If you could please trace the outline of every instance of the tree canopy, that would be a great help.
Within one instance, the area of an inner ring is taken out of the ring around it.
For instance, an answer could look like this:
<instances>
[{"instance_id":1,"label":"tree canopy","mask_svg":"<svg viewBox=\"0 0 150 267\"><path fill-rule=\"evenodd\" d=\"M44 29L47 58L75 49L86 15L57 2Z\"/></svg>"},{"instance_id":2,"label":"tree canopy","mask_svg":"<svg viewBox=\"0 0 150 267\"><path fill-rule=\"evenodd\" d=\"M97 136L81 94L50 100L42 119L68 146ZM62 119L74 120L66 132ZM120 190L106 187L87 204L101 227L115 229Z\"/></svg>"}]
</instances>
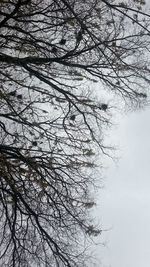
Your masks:
<instances>
[{"instance_id":1,"label":"tree canopy","mask_svg":"<svg viewBox=\"0 0 150 267\"><path fill-rule=\"evenodd\" d=\"M144 11L145 0L136 0L128 2L123 2L108 0L43 0L16 0L12 1L0 0L0 79L1 83L0 96L0 195L0 266L16 267L83 266L88 266L88 255L85 250L85 241L101 233L101 229L95 227L89 212L89 208L93 207L95 203L90 192L95 185L95 176L94 171L101 156L109 153L109 148L105 145L103 132L111 125L111 109L108 102L104 100L102 96L105 91L118 99L119 103L124 102L132 107L137 107L146 101L149 84L149 63L148 58L150 46L150 30L149 23L150 15Z\"/></svg>"}]
</instances>

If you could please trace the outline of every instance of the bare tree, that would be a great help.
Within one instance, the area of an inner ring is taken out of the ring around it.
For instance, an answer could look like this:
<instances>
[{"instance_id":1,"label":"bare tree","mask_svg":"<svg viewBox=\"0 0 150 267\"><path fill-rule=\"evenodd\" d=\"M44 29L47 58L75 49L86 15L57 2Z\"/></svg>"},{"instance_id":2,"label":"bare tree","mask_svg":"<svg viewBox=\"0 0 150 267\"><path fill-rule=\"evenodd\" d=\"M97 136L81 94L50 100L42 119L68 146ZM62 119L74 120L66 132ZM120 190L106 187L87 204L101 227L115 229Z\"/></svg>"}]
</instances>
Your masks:
<instances>
[{"instance_id":1,"label":"bare tree","mask_svg":"<svg viewBox=\"0 0 150 267\"><path fill-rule=\"evenodd\" d=\"M94 226L89 214L88 209L94 205L89 189L95 184L93 171L96 166L96 158L100 155L107 154L108 147L103 144L103 131L111 124L110 117L110 106L101 99L101 92L105 90L119 97L121 101L137 106L146 99L149 83L148 53L149 49L149 15L142 11L143 1L135 1L131 4L118 3L108 0L95 1L84 0L80 1L76 0L20 0L10 1L2 0L0 4L0 13L1 17L0 26L0 78L1 82L0 97L0 135L1 139L0 148L0 225L1 229L0 244L0 265L12 267L47 266L86 266L87 262L84 243L87 237L96 236L102 232Z\"/></svg>"}]
</instances>

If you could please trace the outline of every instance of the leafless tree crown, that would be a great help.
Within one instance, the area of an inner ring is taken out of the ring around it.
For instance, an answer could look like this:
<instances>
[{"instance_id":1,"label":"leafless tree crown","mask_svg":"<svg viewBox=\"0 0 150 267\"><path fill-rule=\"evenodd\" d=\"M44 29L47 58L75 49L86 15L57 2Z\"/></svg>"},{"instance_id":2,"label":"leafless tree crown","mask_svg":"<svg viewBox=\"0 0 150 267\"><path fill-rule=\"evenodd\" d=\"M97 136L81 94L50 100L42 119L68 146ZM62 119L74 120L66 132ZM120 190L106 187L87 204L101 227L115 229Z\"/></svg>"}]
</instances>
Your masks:
<instances>
[{"instance_id":1,"label":"leafless tree crown","mask_svg":"<svg viewBox=\"0 0 150 267\"><path fill-rule=\"evenodd\" d=\"M65 267L84 266L88 265L88 258L85 251L85 240L101 233L101 229L95 227L89 215L89 209L95 205L89 190L94 184L94 169L96 165L96 159L101 155L109 153L103 142L103 131L108 129L110 125L111 108L108 102L103 101L101 96L105 89L119 99L135 107L146 100L149 84L149 72L148 61L150 28L149 23L150 16L143 11L144 1L134 0L129 3L107 0L16 0L12 1L0 0L0 7L0 121L0 244L0 266L17 267Z\"/></svg>"}]
</instances>

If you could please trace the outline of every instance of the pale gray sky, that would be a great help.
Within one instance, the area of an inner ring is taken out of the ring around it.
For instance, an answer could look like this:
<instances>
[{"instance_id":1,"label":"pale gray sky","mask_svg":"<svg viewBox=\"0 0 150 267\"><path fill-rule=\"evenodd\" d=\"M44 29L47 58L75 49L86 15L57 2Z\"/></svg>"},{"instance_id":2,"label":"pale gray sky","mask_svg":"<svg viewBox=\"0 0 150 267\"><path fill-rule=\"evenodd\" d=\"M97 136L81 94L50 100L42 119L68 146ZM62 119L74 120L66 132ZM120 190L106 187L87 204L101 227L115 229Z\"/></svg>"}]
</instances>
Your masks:
<instances>
[{"instance_id":1,"label":"pale gray sky","mask_svg":"<svg viewBox=\"0 0 150 267\"><path fill-rule=\"evenodd\" d=\"M116 164L108 160L108 168L105 172L105 177L103 181L105 188L99 192L97 212L104 229L112 229L103 233L101 241L106 243L104 248L102 245L97 246L97 253L101 267L150 267L150 107L148 107L143 110L131 113L127 115L122 115L118 121L118 127L113 130L110 135L111 143L116 145L121 148L119 152L120 158ZM145 11L150 14L150 0L146 1Z\"/></svg>"},{"instance_id":2,"label":"pale gray sky","mask_svg":"<svg viewBox=\"0 0 150 267\"><path fill-rule=\"evenodd\" d=\"M102 266L121 267L146 267L150 266L150 108L145 109L147 110L129 114L127 116L123 116L120 119L118 128L113 130L112 135L112 143L119 144L121 157L116 167L115 163L109 163L109 168L106 172L106 177L104 181L105 187L100 193L98 212L104 228L113 228L104 234L104 239L107 243L106 247L98 246L98 253L103 263Z\"/></svg>"}]
</instances>

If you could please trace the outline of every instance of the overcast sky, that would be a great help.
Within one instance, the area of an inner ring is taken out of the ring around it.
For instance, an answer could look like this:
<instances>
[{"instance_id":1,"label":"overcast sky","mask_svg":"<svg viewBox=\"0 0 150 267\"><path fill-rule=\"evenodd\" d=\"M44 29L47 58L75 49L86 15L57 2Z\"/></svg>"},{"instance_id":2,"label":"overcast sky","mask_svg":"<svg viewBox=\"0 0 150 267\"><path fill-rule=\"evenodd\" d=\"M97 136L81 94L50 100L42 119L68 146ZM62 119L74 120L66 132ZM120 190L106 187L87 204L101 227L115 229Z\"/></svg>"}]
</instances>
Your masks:
<instances>
[{"instance_id":1,"label":"overcast sky","mask_svg":"<svg viewBox=\"0 0 150 267\"><path fill-rule=\"evenodd\" d=\"M107 231L103 236L106 243L106 247L98 246L98 255L102 262L102 267L150 267L150 107L147 107L144 111L134 112L126 116L122 116L118 122L118 128L113 130L111 138L112 142L120 146L120 159L117 164L110 162L104 181L105 188L99 193L98 206L97 211L100 217L104 228L111 228L111 230ZM149 13L150 1L146 1L147 12Z\"/></svg>"},{"instance_id":2,"label":"overcast sky","mask_svg":"<svg viewBox=\"0 0 150 267\"><path fill-rule=\"evenodd\" d=\"M121 117L118 128L113 130L112 141L120 146L120 158L118 163L109 163L109 168L106 172L106 176L104 180L105 188L100 193L97 211L99 214L104 228L113 228L104 234L104 240L107 241L106 247L98 246L98 252L103 264L102 266L121 267L146 267L150 266L150 108L148 108L144 111L137 112Z\"/></svg>"}]
</instances>

